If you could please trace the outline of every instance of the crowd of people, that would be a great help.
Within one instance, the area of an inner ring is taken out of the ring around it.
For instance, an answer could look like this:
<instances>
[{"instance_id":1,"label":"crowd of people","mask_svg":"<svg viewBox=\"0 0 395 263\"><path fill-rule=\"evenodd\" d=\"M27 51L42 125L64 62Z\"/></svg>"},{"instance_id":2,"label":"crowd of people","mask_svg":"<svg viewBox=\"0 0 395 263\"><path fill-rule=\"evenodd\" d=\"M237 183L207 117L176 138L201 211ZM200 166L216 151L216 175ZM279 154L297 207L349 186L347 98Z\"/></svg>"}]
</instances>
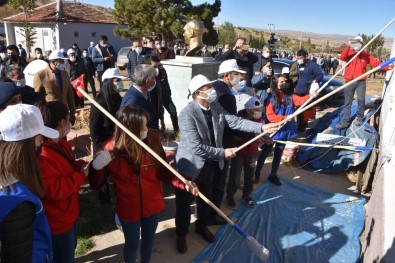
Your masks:
<instances>
[{"instance_id":1,"label":"crowd of people","mask_svg":"<svg viewBox=\"0 0 395 263\"><path fill-rule=\"evenodd\" d=\"M323 69L337 68L336 59L326 58L315 59L302 49L292 57L295 61L290 68L283 68L280 75L273 74L272 55L268 45L256 54L245 48L247 39L237 37L233 47L227 44L221 52L210 53L205 46L197 55L212 56L220 62L217 80L209 80L205 75L195 75L187 88L192 98L187 106L178 114L172 99L167 73L160 60L174 58L178 50L171 50L159 41L133 40L128 57L127 76L122 75L115 65L117 55L106 36L101 36L97 45L93 41L82 52L76 43L68 49L55 50L44 55L40 48L34 48L35 60L45 60L48 64L46 68L35 73L32 87L27 87L23 71L27 67L26 51L15 45L0 48L0 234L1 247L0 262L73 262L77 242L79 209L79 189L87 180L92 188L99 191L110 178L115 188L115 214L119 219L125 239L123 254L124 262L150 262L156 228L165 205L162 194L161 182L165 182L175 187L176 203L175 221L176 247L180 253L188 252L187 239L191 217L190 205L196 195L203 193L219 208L226 192L225 202L230 209L236 209L235 194L240 183L240 173L245 170L241 201L252 209L257 205L251 196L254 183L260 183L261 168L274 148L274 157L268 180L276 186L282 185L278 172L284 145L274 141L291 139L306 128L307 120L315 117L315 108L304 114L296 121L292 119L279 128L279 124L310 98L315 98L323 75L321 61L332 61ZM93 150L91 163L76 159L66 137L74 123L76 108L84 106L84 98L79 95L73 82L83 75L85 88L90 83L92 95L105 112L92 104L89 122ZM185 184L142 147L141 140L161 157L166 158L161 142L161 133L164 129L164 108L169 112L175 133L179 138L179 145L172 165L189 183ZM227 223L206 203L197 197L197 219L194 231L209 243L216 239L207 226ZM345 108L343 120L336 128L345 130L350 124L350 106L355 89L358 97L358 114L354 124L362 125L366 79L357 82L345 95ZM365 72L367 65L377 66L380 62L364 50L359 57L345 68L345 80L351 81ZM356 37L349 42L339 59L349 61L362 47L362 38ZM269 134L276 133L274 137L265 136L238 151L239 147L262 132ZM115 125L110 116L114 117L140 140L133 140L124 129ZM126 78L132 81L125 94L121 96ZM96 91L94 77L100 82L100 91Z\"/></svg>"}]
</instances>

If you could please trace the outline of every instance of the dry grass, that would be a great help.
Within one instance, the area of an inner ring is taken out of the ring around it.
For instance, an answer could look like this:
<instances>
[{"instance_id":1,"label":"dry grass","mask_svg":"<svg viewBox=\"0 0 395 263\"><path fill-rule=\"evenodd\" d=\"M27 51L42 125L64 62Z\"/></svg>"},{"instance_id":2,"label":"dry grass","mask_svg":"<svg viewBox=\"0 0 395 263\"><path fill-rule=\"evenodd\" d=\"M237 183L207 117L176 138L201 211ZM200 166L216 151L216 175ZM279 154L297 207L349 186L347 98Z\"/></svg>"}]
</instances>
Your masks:
<instances>
[{"instance_id":1,"label":"dry grass","mask_svg":"<svg viewBox=\"0 0 395 263\"><path fill-rule=\"evenodd\" d=\"M90 107L86 107L82 109L78 109L77 112L76 120L74 125L74 129L85 133L89 133L90 132L89 125Z\"/></svg>"}]
</instances>

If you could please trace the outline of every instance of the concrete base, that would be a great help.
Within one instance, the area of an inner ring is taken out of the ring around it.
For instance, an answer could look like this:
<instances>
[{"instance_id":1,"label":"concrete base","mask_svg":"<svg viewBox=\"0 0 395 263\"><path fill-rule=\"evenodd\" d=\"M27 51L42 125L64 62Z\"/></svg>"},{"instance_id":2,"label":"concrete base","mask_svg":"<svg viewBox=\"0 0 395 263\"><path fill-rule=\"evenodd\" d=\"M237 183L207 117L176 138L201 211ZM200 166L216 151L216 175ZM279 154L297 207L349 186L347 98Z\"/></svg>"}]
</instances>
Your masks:
<instances>
[{"instance_id":1,"label":"concrete base","mask_svg":"<svg viewBox=\"0 0 395 263\"><path fill-rule=\"evenodd\" d=\"M176 59L162 60L161 62L167 72L170 86L172 91L172 99L177 109L178 115L182 109L188 104L188 93L189 95L188 87L191 79L198 74L202 74L206 76L211 80L217 79L218 77L219 62L216 61L209 57L196 57L176 56ZM169 114L165 110L165 119L166 127L172 127L172 126Z\"/></svg>"}]
</instances>

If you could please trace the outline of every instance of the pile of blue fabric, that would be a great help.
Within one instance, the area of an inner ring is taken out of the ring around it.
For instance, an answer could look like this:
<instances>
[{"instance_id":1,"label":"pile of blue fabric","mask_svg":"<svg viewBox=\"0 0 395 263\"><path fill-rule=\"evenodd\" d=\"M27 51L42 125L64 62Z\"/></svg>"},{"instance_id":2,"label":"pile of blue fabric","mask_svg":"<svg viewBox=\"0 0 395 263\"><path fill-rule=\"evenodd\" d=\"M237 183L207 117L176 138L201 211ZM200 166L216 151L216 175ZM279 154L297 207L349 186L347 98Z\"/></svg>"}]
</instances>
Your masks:
<instances>
[{"instance_id":1,"label":"pile of blue fabric","mask_svg":"<svg viewBox=\"0 0 395 263\"><path fill-rule=\"evenodd\" d=\"M264 185L252 194L252 198L258 203L254 209L248 208L245 204L241 204L230 216L233 219L237 219L237 224L249 235L253 237L270 251L268 262L358 262L361 248L359 238L364 226L364 210L365 198L360 196L352 196L336 193L331 193L316 187L307 186L285 178L281 178L283 185L279 187L269 183ZM249 250L245 238L236 232L228 223L216 233L216 242L209 244L192 262L261 262L259 258Z\"/></svg>"},{"instance_id":2,"label":"pile of blue fabric","mask_svg":"<svg viewBox=\"0 0 395 263\"><path fill-rule=\"evenodd\" d=\"M296 160L302 165L306 165L315 172L330 173L334 173L343 172L364 162L370 155L370 151L359 151L313 147L303 147L297 152ZM329 134L334 134L354 138L358 138L366 141L366 146L375 147L378 143L379 137L376 129L369 124L368 120L371 114L366 115L363 119L363 126L357 126L352 123L347 130L340 131L336 129L336 124L338 124L342 118L342 106L336 110L326 114L319 119L316 127L309 132L308 139L313 143L315 143L317 134L329 129ZM351 110L351 120L356 117L357 107L356 101L354 101Z\"/></svg>"}]
</instances>

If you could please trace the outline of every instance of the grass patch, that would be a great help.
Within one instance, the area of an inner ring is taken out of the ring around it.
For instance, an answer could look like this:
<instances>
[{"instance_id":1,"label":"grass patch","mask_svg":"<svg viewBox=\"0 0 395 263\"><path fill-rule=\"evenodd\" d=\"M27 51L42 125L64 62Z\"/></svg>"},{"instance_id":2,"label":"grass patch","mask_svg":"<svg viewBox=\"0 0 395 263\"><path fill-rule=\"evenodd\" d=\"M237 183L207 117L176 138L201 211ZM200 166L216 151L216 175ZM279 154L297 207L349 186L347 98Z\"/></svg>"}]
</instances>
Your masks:
<instances>
[{"instance_id":1,"label":"grass patch","mask_svg":"<svg viewBox=\"0 0 395 263\"><path fill-rule=\"evenodd\" d=\"M87 238L80 237L79 239L78 237L77 245L75 253L76 258L77 257L82 255L89 251L94 245L93 241L91 239Z\"/></svg>"}]
</instances>

